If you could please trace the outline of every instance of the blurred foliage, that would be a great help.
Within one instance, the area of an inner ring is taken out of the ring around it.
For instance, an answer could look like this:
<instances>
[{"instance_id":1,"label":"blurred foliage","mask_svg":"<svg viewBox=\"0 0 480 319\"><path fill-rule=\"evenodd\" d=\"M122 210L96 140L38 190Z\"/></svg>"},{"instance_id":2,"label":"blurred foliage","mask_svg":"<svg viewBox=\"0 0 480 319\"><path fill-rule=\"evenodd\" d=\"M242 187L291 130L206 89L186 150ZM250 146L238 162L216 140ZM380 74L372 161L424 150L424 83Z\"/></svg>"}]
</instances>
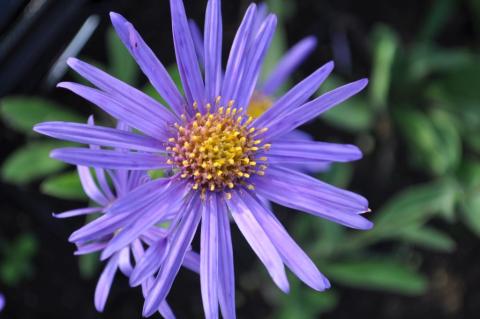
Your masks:
<instances>
[{"instance_id":1,"label":"blurred foliage","mask_svg":"<svg viewBox=\"0 0 480 319\"><path fill-rule=\"evenodd\" d=\"M29 278L33 275L34 270L32 264L32 260L37 252L38 245L36 239L33 234L25 233L26 234L21 234L12 242L0 241L0 254L1 258L0 269L0 280L7 285L14 286L18 284L21 280Z\"/></svg>"}]
</instances>

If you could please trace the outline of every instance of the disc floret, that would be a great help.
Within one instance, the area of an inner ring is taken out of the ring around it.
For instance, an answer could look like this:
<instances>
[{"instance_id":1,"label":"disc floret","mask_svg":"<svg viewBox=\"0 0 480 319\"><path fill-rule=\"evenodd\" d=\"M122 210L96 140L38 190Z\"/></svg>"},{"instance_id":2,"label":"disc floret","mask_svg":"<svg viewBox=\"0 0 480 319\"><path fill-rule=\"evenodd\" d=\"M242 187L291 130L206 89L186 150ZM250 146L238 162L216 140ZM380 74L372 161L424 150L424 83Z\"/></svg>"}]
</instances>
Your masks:
<instances>
[{"instance_id":1,"label":"disc floret","mask_svg":"<svg viewBox=\"0 0 480 319\"><path fill-rule=\"evenodd\" d=\"M190 120L183 114L181 124L175 124L176 136L169 139L167 150L171 156L168 162L180 171L180 176L185 179L189 178L193 180L192 189L201 190L204 195L208 191L212 192L235 188L239 184L244 185L251 189L255 187L247 181L255 174L263 176L267 157L260 155L270 148L270 144L264 144L259 137L268 129L259 129L250 126L254 118L243 115L242 108L237 109L231 100L226 107L218 105L221 99L217 99L216 111L211 112L211 105L207 104L205 113L198 112L198 108L194 105L197 112Z\"/></svg>"}]
</instances>

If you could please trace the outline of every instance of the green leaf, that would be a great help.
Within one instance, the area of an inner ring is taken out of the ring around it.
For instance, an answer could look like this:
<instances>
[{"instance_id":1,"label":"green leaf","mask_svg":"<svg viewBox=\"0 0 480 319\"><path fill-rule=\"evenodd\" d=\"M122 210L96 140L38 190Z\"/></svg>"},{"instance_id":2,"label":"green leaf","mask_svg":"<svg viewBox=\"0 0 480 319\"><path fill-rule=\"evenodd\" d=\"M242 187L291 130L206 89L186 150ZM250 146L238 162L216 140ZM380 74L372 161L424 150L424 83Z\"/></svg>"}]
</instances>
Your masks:
<instances>
[{"instance_id":1,"label":"green leaf","mask_svg":"<svg viewBox=\"0 0 480 319\"><path fill-rule=\"evenodd\" d=\"M425 23L422 29L419 33L419 42L433 41L436 37L442 30L446 26L448 21L456 11L459 2L455 0L438 0L433 3L432 9L431 7L427 12L429 13L426 19L425 18Z\"/></svg>"},{"instance_id":2,"label":"green leaf","mask_svg":"<svg viewBox=\"0 0 480 319\"><path fill-rule=\"evenodd\" d=\"M400 238L409 243L428 249L436 251L445 252L451 252L455 249L456 245L452 238L443 232L440 231L433 228L427 227L416 227L405 229L401 234Z\"/></svg>"},{"instance_id":3,"label":"green leaf","mask_svg":"<svg viewBox=\"0 0 480 319\"><path fill-rule=\"evenodd\" d=\"M458 166L461 154L461 142L460 135L455 124L450 116L446 113L440 110L436 110L431 113L429 117L417 110L411 109L405 109L394 114L402 133L407 142L409 149L409 154L412 164L437 176L441 176L448 172L452 172Z\"/></svg>"},{"instance_id":4,"label":"green leaf","mask_svg":"<svg viewBox=\"0 0 480 319\"><path fill-rule=\"evenodd\" d=\"M454 207L457 196L457 185L452 181L446 178L446 180L420 185L410 187L392 198L383 208L376 212L375 227L369 232L369 236L382 236L391 237L403 232L404 228L419 226L434 216L447 213L454 212Z\"/></svg>"},{"instance_id":5,"label":"green leaf","mask_svg":"<svg viewBox=\"0 0 480 319\"><path fill-rule=\"evenodd\" d=\"M181 80L180 74L178 68L176 64L172 64L167 69L172 79L181 93L184 94L184 92ZM149 83L141 90L146 94L158 101L168 108L170 108L170 107L166 102L160 95L153 86Z\"/></svg>"},{"instance_id":6,"label":"green leaf","mask_svg":"<svg viewBox=\"0 0 480 319\"><path fill-rule=\"evenodd\" d=\"M165 177L165 173L164 170L151 170L147 172L152 180Z\"/></svg>"},{"instance_id":7,"label":"green leaf","mask_svg":"<svg viewBox=\"0 0 480 319\"><path fill-rule=\"evenodd\" d=\"M92 254L83 255L79 256L79 269L81 277L85 279L91 279L94 277L98 270L100 265L100 257L99 253L90 253Z\"/></svg>"},{"instance_id":8,"label":"green leaf","mask_svg":"<svg viewBox=\"0 0 480 319\"><path fill-rule=\"evenodd\" d=\"M27 233L17 237L13 243L4 245L2 254L3 256L0 266L0 277L1 281L8 285L13 286L17 285L22 280L31 276L34 270L32 260L37 252L37 241L33 234Z\"/></svg>"},{"instance_id":9,"label":"green leaf","mask_svg":"<svg viewBox=\"0 0 480 319\"><path fill-rule=\"evenodd\" d=\"M272 12L276 14L280 22L283 22L288 19L295 15L296 9L296 5L295 1L289 0L267 0L266 2L268 6L270 12Z\"/></svg>"},{"instance_id":10,"label":"green leaf","mask_svg":"<svg viewBox=\"0 0 480 319\"><path fill-rule=\"evenodd\" d=\"M427 279L423 276L402 263L391 260L361 260L355 261L340 262L334 264L324 265L322 268L328 277L335 281L348 286L374 290L385 291L412 296L421 295L426 291L427 285Z\"/></svg>"},{"instance_id":11,"label":"green leaf","mask_svg":"<svg viewBox=\"0 0 480 319\"><path fill-rule=\"evenodd\" d=\"M386 107L387 105L391 79L392 66L393 66L395 55L398 45L398 40L396 35L391 29L384 25L376 26L374 33L374 42L373 69L369 87L370 89L371 100L373 104L377 109Z\"/></svg>"},{"instance_id":12,"label":"green leaf","mask_svg":"<svg viewBox=\"0 0 480 319\"><path fill-rule=\"evenodd\" d=\"M459 171L459 180L463 188L463 196L461 202L461 208L462 218L467 226L476 234L480 237L480 163L472 160L465 160L462 165L461 169Z\"/></svg>"},{"instance_id":13,"label":"green leaf","mask_svg":"<svg viewBox=\"0 0 480 319\"><path fill-rule=\"evenodd\" d=\"M35 124L46 121L60 121L83 122L84 118L66 107L60 106L50 101L37 97L15 96L9 96L0 101L1 113L4 122L11 127L25 134L31 134L33 133L32 129Z\"/></svg>"},{"instance_id":14,"label":"green leaf","mask_svg":"<svg viewBox=\"0 0 480 319\"><path fill-rule=\"evenodd\" d=\"M287 50L287 43L286 32L282 24L278 25L278 26L271 44L269 50L268 48L267 56L264 61L262 68L261 75L261 80L265 81L268 77L275 69ZM288 82L280 90L280 92L285 92L288 86Z\"/></svg>"},{"instance_id":15,"label":"green leaf","mask_svg":"<svg viewBox=\"0 0 480 319\"><path fill-rule=\"evenodd\" d=\"M14 151L14 153L9 155L1 167L1 175L3 180L10 183L21 185L28 183L63 169L67 165L62 162L50 158L49 155L52 150L56 148L65 146L67 144L53 141L49 141L47 142L33 142Z\"/></svg>"},{"instance_id":16,"label":"green leaf","mask_svg":"<svg viewBox=\"0 0 480 319\"><path fill-rule=\"evenodd\" d=\"M71 171L63 174L51 177L46 180L42 182L40 188L42 192L47 195L63 199L72 200L86 200L88 199L83 190L77 171Z\"/></svg>"},{"instance_id":17,"label":"green leaf","mask_svg":"<svg viewBox=\"0 0 480 319\"><path fill-rule=\"evenodd\" d=\"M107 50L109 65L109 69L111 74L116 77L125 82L133 85L136 81L139 74L139 69L136 63L115 32L114 28L109 28L107 32Z\"/></svg>"}]
</instances>

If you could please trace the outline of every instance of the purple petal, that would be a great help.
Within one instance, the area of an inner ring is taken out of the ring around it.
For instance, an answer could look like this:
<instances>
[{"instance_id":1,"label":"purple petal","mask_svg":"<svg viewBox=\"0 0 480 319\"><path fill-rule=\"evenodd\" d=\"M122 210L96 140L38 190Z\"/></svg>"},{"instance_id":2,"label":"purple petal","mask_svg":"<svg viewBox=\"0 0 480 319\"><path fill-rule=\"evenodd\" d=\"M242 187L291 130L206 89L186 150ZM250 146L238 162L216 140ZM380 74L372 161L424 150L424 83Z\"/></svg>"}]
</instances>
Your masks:
<instances>
[{"instance_id":1,"label":"purple petal","mask_svg":"<svg viewBox=\"0 0 480 319\"><path fill-rule=\"evenodd\" d=\"M97 167L101 168L112 169L148 170L158 169L172 167L166 164L166 157L157 155L133 152L126 153L109 150L95 150L83 148L63 148L53 150L50 155L52 158L76 165Z\"/></svg>"},{"instance_id":2,"label":"purple petal","mask_svg":"<svg viewBox=\"0 0 480 319\"><path fill-rule=\"evenodd\" d=\"M133 270L133 269L130 258L130 247L126 247L119 252L119 257L118 266L122 273L126 276L130 276Z\"/></svg>"},{"instance_id":3,"label":"purple petal","mask_svg":"<svg viewBox=\"0 0 480 319\"><path fill-rule=\"evenodd\" d=\"M165 68L135 29L132 24L119 14L111 12L110 17L113 25L117 33L122 41L136 61L153 86L161 96L175 112L178 115L182 114L185 109L186 102L173 81L168 72Z\"/></svg>"},{"instance_id":4,"label":"purple petal","mask_svg":"<svg viewBox=\"0 0 480 319\"><path fill-rule=\"evenodd\" d=\"M193 251L188 251L186 254L182 265L186 268L194 272L199 273L200 273L200 255L197 253Z\"/></svg>"},{"instance_id":5,"label":"purple petal","mask_svg":"<svg viewBox=\"0 0 480 319\"><path fill-rule=\"evenodd\" d=\"M103 71L83 61L73 58L69 58L66 63L74 70L98 88L112 96L115 99L123 104L130 105L135 105L140 104L143 108L153 110L167 122L171 122L175 121L175 117L165 106L139 90L125 83Z\"/></svg>"},{"instance_id":6,"label":"purple petal","mask_svg":"<svg viewBox=\"0 0 480 319\"><path fill-rule=\"evenodd\" d=\"M109 260L100 277L96 287L94 301L97 311L103 312L111 287L117 269L118 259L118 255L115 255Z\"/></svg>"},{"instance_id":7,"label":"purple petal","mask_svg":"<svg viewBox=\"0 0 480 319\"><path fill-rule=\"evenodd\" d=\"M73 217L80 216L88 215L96 213L101 212L103 208L99 207L93 207L89 208L84 208L72 210L57 214L53 214L54 217L60 219Z\"/></svg>"},{"instance_id":8,"label":"purple petal","mask_svg":"<svg viewBox=\"0 0 480 319\"><path fill-rule=\"evenodd\" d=\"M243 195L243 199L250 209L255 218L261 226L277 249L286 265L303 281L315 290L322 291L330 287L328 280L323 276L311 260L289 235L281 224L271 211L267 210L261 203L248 192Z\"/></svg>"},{"instance_id":9,"label":"purple petal","mask_svg":"<svg viewBox=\"0 0 480 319\"><path fill-rule=\"evenodd\" d=\"M219 272L218 255L219 251L218 224L218 212L216 196L209 196L203 204L202 209L201 241L200 256L200 277L202 298L205 315L205 318L212 319L218 318L218 286Z\"/></svg>"},{"instance_id":10,"label":"purple petal","mask_svg":"<svg viewBox=\"0 0 480 319\"><path fill-rule=\"evenodd\" d=\"M365 78L358 81L345 85L322 95L316 99L297 108L282 116L277 116L276 120L269 125L269 130L263 137L268 140L289 132L301 125L313 119L329 109L345 101L365 88L368 82Z\"/></svg>"},{"instance_id":11,"label":"purple petal","mask_svg":"<svg viewBox=\"0 0 480 319\"><path fill-rule=\"evenodd\" d=\"M200 198L195 193L190 200L188 205L184 211L179 215L179 222L172 225L177 225L173 233L167 249L166 257L153 286L145 301L143 312L143 316L149 316L153 314L165 298L169 291L178 272L186 253L187 249L192 241L201 218L201 214L199 211L201 208Z\"/></svg>"},{"instance_id":12,"label":"purple petal","mask_svg":"<svg viewBox=\"0 0 480 319\"><path fill-rule=\"evenodd\" d=\"M368 210L368 203L365 198L350 192L345 191L334 187L309 176L295 171L280 167L269 167L266 172L266 175L255 180L256 189L258 194L281 205L309 213L352 228L361 229L369 229L373 226L372 223L360 215Z\"/></svg>"},{"instance_id":13,"label":"purple petal","mask_svg":"<svg viewBox=\"0 0 480 319\"><path fill-rule=\"evenodd\" d=\"M276 92L287 80L291 75L314 49L316 46L317 40L313 37L307 37L298 43L287 52L267 79L261 89L262 93L268 96L273 96Z\"/></svg>"},{"instance_id":14,"label":"purple petal","mask_svg":"<svg viewBox=\"0 0 480 319\"><path fill-rule=\"evenodd\" d=\"M267 126L280 117L297 108L307 101L318 89L320 85L324 82L334 68L334 62L329 62L320 68L290 90L276 102L258 118L252 123L253 126L258 127L263 127Z\"/></svg>"},{"instance_id":15,"label":"purple petal","mask_svg":"<svg viewBox=\"0 0 480 319\"><path fill-rule=\"evenodd\" d=\"M255 219L247 205L242 199L240 193L236 192L233 195L232 199L227 202L234 220L247 241L265 266L270 275L279 288L286 293L289 291L289 284L286 275L282 259L277 250L273 244L259 224Z\"/></svg>"},{"instance_id":16,"label":"purple petal","mask_svg":"<svg viewBox=\"0 0 480 319\"><path fill-rule=\"evenodd\" d=\"M104 237L104 236L113 234L116 230L120 229L123 224L131 218L129 214L120 214L116 215L110 214L105 214L84 226L78 230L73 233L69 238L69 242L81 243L86 242Z\"/></svg>"},{"instance_id":17,"label":"purple petal","mask_svg":"<svg viewBox=\"0 0 480 319\"><path fill-rule=\"evenodd\" d=\"M194 43L195 51L197 55L199 62L200 66L203 67L205 66L204 45L203 35L198 26L193 20L189 20L189 27L192 35L192 39Z\"/></svg>"},{"instance_id":18,"label":"purple petal","mask_svg":"<svg viewBox=\"0 0 480 319\"><path fill-rule=\"evenodd\" d=\"M0 312L4 309L5 305L5 296L4 298L3 294L0 293Z\"/></svg>"},{"instance_id":19,"label":"purple petal","mask_svg":"<svg viewBox=\"0 0 480 319\"><path fill-rule=\"evenodd\" d=\"M226 319L236 319L235 304L235 287L234 266L232 244L231 240L230 223L228 215L228 210L225 201L219 196L217 196L218 218L219 260L219 273L218 296L223 318Z\"/></svg>"},{"instance_id":20,"label":"purple petal","mask_svg":"<svg viewBox=\"0 0 480 319\"><path fill-rule=\"evenodd\" d=\"M133 128L136 128L146 134L160 140L166 141L170 135L168 131L168 128L171 123L166 121L156 110L148 109L140 104L133 103L127 104L112 97L96 89L75 83L63 82L56 86L67 89L86 99L87 100L96 105L117 119L123 121Z\"/></svg>"},{"instance_id":21,"label":"purple petal","mask_svg":"<svg viewBox=\"0 0 480 319\"><path fill-rule=\"evenodd\" d=\"M216 90L219 88L220 74L217 70L221 69L222 51L222 24L221 5L220 0L208 0L205 22L205 41L204 46L205 54L204 52L205 60L205 88L207 101L213 104L216 98L221 93Z\"/></svg>"},{"instance_id":22,"label":"purple petal","mask_svg":"<svg viewBox=\"0 0 480 319\"><path fill-rule=\"evenodd\" d=\"M362 152L354 145L308 141L303 142L298 140L296 141L276 141L268 152L268 159L270 164L287 164L291 163L302 164L306 164L318 162L347 162L357 160L362 157Z\"/></svg>"},{"instance_id":23,"label":"purple petal","mask_svg":"<svg viewBox=\"0 0 480 319\"><path fill-rule=\"evenodd\" d=\"M187 100L188 105L191 106L197 101L201 110L203 109L205 98L204 91L205 89L196 54L187 19L184 8L183 1L179 0L170 0L170 4L172 20L172 27L177 64Z\"/></svg>"},{"instance_id":24,"label":"purple petal","mask_svg":"<svg viewBox=\"0 0 480 319\"><path fill-rule=\"evenodd\" d=\"M179 209L186 191L186 186L182 183L173 183L170 188L165 189L162 193L158 195L155 202L149 206L136 213L136 217L131 220L129 225L124 227L111 241L106 249L102 253L101 257L103 260L132 242L136 239L144 232L154 225L164 221L164 217L168 212L175 211Z\"/></svg>"},{"instance_id":25,"label":"purple petal","mask_svg":"<svg viewBox=\"0 0 480 319\"><path fill-rule=\"evenodd\" d=\"M108 205L109 201L97 186L89 168L85 166L77 166L77 169L82 187L87 196L101 206L105 206Z\"/></svg>"},{"instance_id":26,"label":"purple petal","mask_svg":"<svg viewBox=\"0 0 480 319\"><path fill-rule=\"evenodd\" d=\"M103 250L107 245L107 242L94 242L87 244L79 245L77 249L73 254L77 256L89 254Z\"/></svg>"},{"instance_id":27,"label":"purple petal","mask_svg":"<svg viewBox=\"0 0 480 319\"><path fill-rule=\"evenodd\" d=\"M47 122L35 125L34 129L37 132L55 138L80 143L87 144L144 151L157 152L165 149L163 143L153 138L132 133L116 129L106 127L75 123L63 122Z\"/></svg>"},{"instance_id":28,"label":"purple petal","mask_svg":"<svg viewBox=\"0 0 480 319\"><path fill-rule=\"evenodd\" d=\"M143 256L136 265L130 277L129 282L132 287L138 286L142 283L149 277L153 275L160 267L163 261L165 251L167 242L166 239L160 239L154 244L148 248Z\"/></svg>"},{"instance_id":29,"label":"purple petal","mask_svg":"<svg viewBox=\"0 0 480 319\"><path fill-rule=\"evenodd\" d=\"M242 79L237 81L243 82L238 93L235 97L235 99L240 106L247 105L250 101L252 95L256 86L263 62L269 47L273 38L273 35L276 29L277 19L275 15L269 15L261 27L254 41L250 47L248 53L245 63L245 70Z\"/></svg>"},{"instance_id":30,"label":"purple petal","mask_svg":"<svg viewBox=\"0 0 480 319\"><path fill-rule=\"evenodd\" d=\"M161 315L164 319L175 319L175 316L171 308L166 301L165 301L161 303L159 308L158 310Z\"/></svg>"},{"instance_id":31,"label":"purple petal","mask_svg":"<svg viewBox=\"0 0 480 319\"><path fill-rule=\"evenodd\" d=\"M241 83L239 80L242 76L245 62L244 61L248 44L253 33L253 27L256 11L256 4L251 4L248 8L246 13L236 35L230 51L223 83L222 92L221 96L227 101L233 99L236 95Z\"/></svg>"}]
</instances>

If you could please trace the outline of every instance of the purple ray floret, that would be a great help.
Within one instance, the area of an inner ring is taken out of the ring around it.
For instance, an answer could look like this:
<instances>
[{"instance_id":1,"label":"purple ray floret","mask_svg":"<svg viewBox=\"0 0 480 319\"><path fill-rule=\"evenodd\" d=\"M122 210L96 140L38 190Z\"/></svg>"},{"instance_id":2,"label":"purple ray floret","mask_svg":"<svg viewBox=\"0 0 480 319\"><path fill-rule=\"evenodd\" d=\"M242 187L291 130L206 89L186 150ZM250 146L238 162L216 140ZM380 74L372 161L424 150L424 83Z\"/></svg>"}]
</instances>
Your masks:
<instances>
[{"instance_id":1,"label":"purple ray floret","mask_svg":"<svg viewBox=\"0 0 480 319\"><path fill-rule=\"evenodd\" d=\"M314 141L296 129L361 91L368 83L364 79L348 84L309 100L333 69L333 63L327 63L282 96L278 96L267 111L255 118L246 111L258 89L272 96L315 46L315 39L305 38L287 54L266 82L258 84L259 75L276 27L276 16L267 13L264 6L250 5L234 39L226 64L222 65L222 21L220 0L208 0L203 38L187 18L182 0L170 0L174 44L178 67L185 96L181 95L162 64L128 21L116 13L110 15L119 36L149 80L167 103L167 108L117 79L96 68L78 60L71 59L68 64L96 87L90 87L72 83L58 85L79 95L137 131L133 132L96 126L70 123L41 123L34 128L38 132L58 139L95 145L89 148L71 148L55 150L52 157L77 165L93 167L100 172L106 169L135 175L151 169L166 169L166 177L154 180L143 179L134 189L120 183L125 177L111 178L122 189L129 189L112 202L111 192L100 191L91 177L82 177L86 193L101 206L103 215L76 232L69 239L78 245L81 252L101 251L108 264L100 280L102 287L109 287L116 269L125 270L132 286L142 285L145 298L143 316L150 316L166 305L165 300L182 265L190 269L196 269L196 260L189 247L200 227L200 247L199 270L205 318L236 318L234 271L230 224L230 216L279 288L286 293L290 290L285 269L290 269L298 278L317 291L328 290L330 283L289 235L269 206L267 200L355 229L368 230L374 225L362 215L369 211L367 200L360 195L331 186L305 174L305 167L335 162L347 162L360 159L363 153L355 146ZM64 213L64 217L95 213L93 208ZM103 305L108 292L106 288L98 293L97 307ZM130 250L135 258L134 265L122 265ZM158 224L168 221L169 227L165 230L159 229Z\"/></svg>"}]
</instances>

